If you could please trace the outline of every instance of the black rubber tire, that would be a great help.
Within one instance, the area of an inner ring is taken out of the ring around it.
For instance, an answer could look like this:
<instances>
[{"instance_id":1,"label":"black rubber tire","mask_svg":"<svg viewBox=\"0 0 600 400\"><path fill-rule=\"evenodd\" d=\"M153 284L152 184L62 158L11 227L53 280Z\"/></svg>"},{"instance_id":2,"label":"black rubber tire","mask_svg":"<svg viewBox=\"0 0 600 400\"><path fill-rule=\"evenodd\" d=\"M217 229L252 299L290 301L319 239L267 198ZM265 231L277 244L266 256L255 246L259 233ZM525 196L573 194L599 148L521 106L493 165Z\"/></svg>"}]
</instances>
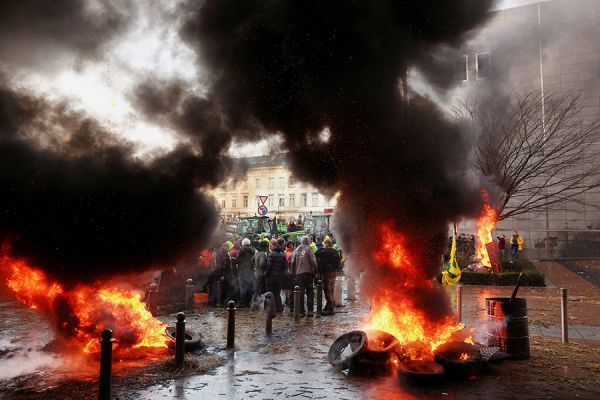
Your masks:
<instances>
[{"instance_id":1,"label":"black rubber tire","mask_svg":"<svg viewBox=\"0 0 600 400\"><path fill-rule=\"evenodd\" d=\"M362 354L366 346L367 336L364 331L356 330L347 333L337 338L331 346L328 353L328 357L330 364L340 370L350 369L354 363L354 359ZM352 352L348 355L342 358L342 353L347 346L351 346Z\"/></svg>"},{"instance_id":2,"label":"black rubber tire","mask_svg":"<svg viewBox=\"0 0 600 400\"><path fill-rule=\"evenodd\" d=\"M445 370L443 366L433 361L411 360L407 360L398 364L397 372L399 381L404 384L419 386L433 386L441 383L444 379Z\"/></svg>"},{"instance_id":3,"label":"black rubber tire","mask_svg":"<svg viewBox=\"0 0 600 400\"><path fill-rule=\"evenodd\" d=\"M483 364L483 359L478 346L461 342L449 342L439 346L436 350L434 360L445 368L447 375L453 378L460 379L467 379L480 374ZM465 353L470 357L466 360L459 360L459 354Z\"/></svg>"},{"instance_id":4,"label":"black rubber tire","mask_svg":"<svg viewBox=\"0 0 600 400\"><path fill-rule=\"evenodd\" d=\"M186 330L185 333L185 351L191 351L203 345L202 337L198 332ZM165 330L166 335L172 340L168 342L168 346L173 348L175 347L176 333L176 327L167 327Z\"/></svg>"}]
</instances>

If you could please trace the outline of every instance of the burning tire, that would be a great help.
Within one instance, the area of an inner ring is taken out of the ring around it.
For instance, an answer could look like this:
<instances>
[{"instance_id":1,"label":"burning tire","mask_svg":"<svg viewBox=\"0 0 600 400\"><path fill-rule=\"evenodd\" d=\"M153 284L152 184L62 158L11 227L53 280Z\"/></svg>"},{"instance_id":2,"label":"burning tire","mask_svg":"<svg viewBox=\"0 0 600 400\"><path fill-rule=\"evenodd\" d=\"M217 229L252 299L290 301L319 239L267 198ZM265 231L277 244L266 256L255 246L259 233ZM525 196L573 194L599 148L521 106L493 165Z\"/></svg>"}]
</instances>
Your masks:
<instances>
[{"instance_id":1,"label":"burning tire","mask_svg":"<svg viewBox=\"0 0 600 400\"><path fill-rule=\"evenodd\" d=\"M352 372L360 374L365 374L374 375L383 374L389 371L392 364L392 359L397 359L400 351L400 345L396 337L384 331L376 330L371 330L366 333L367 337L363 352L355 358L354 364L352 368Z\"/></svg>"},{"instance_id":2,"label":"burning tire","mask_svg":"<svg viewBox=\"0 0 600 400\"><path fill-rule=\"evenodd\" d=\"M197 332L186 330L185 333L185 351L191 351L203 345L201 335ZM176 327L167 327L165 330L166 335L172 340L168 342L168 347L174 348L176 339Z\"/></svg>"},{"instance_id":3,"label":"burning tire","mask_svg":"<svg viewBox=\"0 0 600 400\"><path fill-rule=\"evenodd\" d=\"M483 359L478 346L462 342L449 342L438 347L435 354L435 361L442 365L445 369L448 376L459 379L464 379L476 376L481 372L483 365Z\"/></svg>"},{"instance_id":4,"label":"burning tire","mask_svg":"<svg viewBox=\"0 0 600 400\"><path fill-rule=\"evenodd\" d=\"M360 356L364 351L367 340L367 334L363 331L356 330L347 333L337 338L331 346L328 353L328 357L330 364L340 370L351 369L356 362L356 358Z\"/></svg>"}]
</instances>

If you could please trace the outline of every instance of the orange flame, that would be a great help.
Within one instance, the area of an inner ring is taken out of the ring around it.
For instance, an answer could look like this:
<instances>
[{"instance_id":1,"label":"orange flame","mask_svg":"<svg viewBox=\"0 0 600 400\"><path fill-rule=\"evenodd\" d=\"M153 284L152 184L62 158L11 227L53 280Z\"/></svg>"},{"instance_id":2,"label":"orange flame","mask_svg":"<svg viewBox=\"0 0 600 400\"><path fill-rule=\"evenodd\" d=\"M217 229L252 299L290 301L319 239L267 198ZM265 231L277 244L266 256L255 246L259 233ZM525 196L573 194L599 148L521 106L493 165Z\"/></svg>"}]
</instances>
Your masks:
<instances>
[{"instance_id":1,"label":"orange flame","mask_svg":"<svg viewBox=\"0 0 600 400\"><path fill-rule=\"evenodd\" d=\"M452 335L464 328L464 324L455 322L454 317L449 316L440 321L431 321L423 310L419 309L411 296L404 296L406 290L416 288L432 289L434 284L433 279L427 275L425 270L417 266L406 249L406 242L403 235L387 225L381 225L380 230L383 248L372 256L377 262L391 267L394 274L387 279L385 284L380 286L373 295L371 301L371 311L364 329L385 331L395 336L401 345L418 344L419 349L410 354L411 358L416 359L433 358L433 352L440 345L448 341Z\"/></svg>"},{"instance_id":2,"label":"orange flame","mask_svg":"<svg viewBox=\"0 0 600 400\"><path fill-rule=\"evenodd\" d=\"M57 323L57 327L61 335L74 342L86 353L95 353L100 351L100 334L103 329L112 329L116 340L112 350L125 357L128 350L143 347L166 348L168 339L165 335L163 324L152 316L146 309L139 292L120 288L99 288L94 285L78 285L71 290L66 290L60 283L50 280L41 270L29 266L26 260L11 257L8 253L8 246L4 244L0 258L0 269L9 276L6 281L8 287L14 292L17 299L24 304L52 317ZM57 302L62 306L57 308Z\"/></svg>"},{"instance_id":3,"label":"orange flame","mask_svg":"<svg viewBox=\"0 0 600 400\"><path fill-rule=\"evenodd\" d=\"M484 202L483 207L477 222L478 234L478 240L476 243L476 250L475 254L480 258L481 262L484 266L491 267L491 262L485 245L493 241L492 232L495 227L498 217L497 213L490 204L488 192L482 189L481 194Z\"/></svg>"},{"instance_id":4,"label":"orange flame","mask_svg":"<svg viewBox=\"0 0 600 400\"><path fill-rule=\"evenodd\" d=\"M470 358L468 354L466 353L461 353L460 357L459 358L461 361L465 361L469 359Z\"/></svg>"}]
</instances>

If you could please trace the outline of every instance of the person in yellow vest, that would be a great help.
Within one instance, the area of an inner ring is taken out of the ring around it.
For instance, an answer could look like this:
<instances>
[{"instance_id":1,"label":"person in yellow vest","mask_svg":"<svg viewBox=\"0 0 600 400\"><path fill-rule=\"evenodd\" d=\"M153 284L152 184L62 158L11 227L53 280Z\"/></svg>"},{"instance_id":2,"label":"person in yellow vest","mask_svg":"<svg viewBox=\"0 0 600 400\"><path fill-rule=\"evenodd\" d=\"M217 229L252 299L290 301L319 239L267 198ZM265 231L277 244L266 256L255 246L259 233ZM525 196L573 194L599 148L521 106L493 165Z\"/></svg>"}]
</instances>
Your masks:
<instances>
[{"instance_id":1,"label":"person in yellow vest","mask_svg":"<svg viewBox=\"0 0 600 400\"><path fill-rule=\"evenodd\" d=\"M512 256L512 261L513 263L519 259L520 252L523 250L523 240L522 236L519 235L517 231L514 231L514 233L511 238L510 241Z\"/></svg>"}]
</instances>

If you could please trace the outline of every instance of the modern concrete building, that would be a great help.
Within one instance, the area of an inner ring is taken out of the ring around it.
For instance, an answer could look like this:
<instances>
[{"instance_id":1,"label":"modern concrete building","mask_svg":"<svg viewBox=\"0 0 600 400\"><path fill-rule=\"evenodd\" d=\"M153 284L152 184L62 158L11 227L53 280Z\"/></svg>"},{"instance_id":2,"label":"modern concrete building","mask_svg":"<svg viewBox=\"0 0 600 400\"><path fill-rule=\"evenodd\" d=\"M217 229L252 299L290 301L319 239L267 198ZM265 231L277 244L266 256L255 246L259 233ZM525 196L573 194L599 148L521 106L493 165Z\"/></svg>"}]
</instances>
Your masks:
<instances>
[{"instance_id":1,"label":"modern concrete building","mask_svg":"<svg viewBox=\"0 0 600 400\"><path fill-rule=\"evenodd\" d=\"M290 217L296 218L301 214L330 212L335 209L335 198L329 198L323 195L314 187L306 183L295 180L286 163L286 157L285 153L236 159L236 170L230 179L212 191L220 206L222 216L229 218L257 214L260 204L260 196L269 196L264 205L268 208L268 216L284 217L287 221Z\"/></svg>"},{"instance_id":2,"label":"modern concrete building","mask_svg":"<svg viewBox=\"0 0 600 400\"><path fill-rule=\"evenodd\" d=\"M490 20L465 46L456 52L452 72L457 88L449 95L456 101L492 93L524 93L538 90L547 95L551 94L580 96L584 107L579 117L590 120L600 118L600 0L550 0L544 1L512 0L504 2L508 7L495 11ZM563 201L535 211L501 221L496 230L506 234L514 230L520 231L525 239L525 246L532 257L600 257L600 189L595 188L568 201ZM588 149L598 149L600 145L600 131L595 139L586 144ZM599 181L600 177L590 177L589 184ZM473 225L465 224L463 230L473 230ZM600 163L597 158L593 163Z\"/></svg>"}]
</instances>

